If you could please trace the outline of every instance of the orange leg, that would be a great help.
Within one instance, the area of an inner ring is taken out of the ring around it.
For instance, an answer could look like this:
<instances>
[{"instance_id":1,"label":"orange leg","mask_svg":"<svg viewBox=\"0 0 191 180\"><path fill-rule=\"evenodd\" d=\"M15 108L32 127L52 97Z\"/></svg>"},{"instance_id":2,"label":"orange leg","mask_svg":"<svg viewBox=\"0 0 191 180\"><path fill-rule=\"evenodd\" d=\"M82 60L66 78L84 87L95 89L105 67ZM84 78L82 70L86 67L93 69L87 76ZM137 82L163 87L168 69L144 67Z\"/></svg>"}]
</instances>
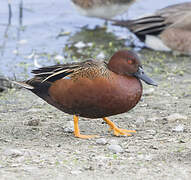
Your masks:
<instances>
[{"instance_id":1,"label":"orange leg","mask_svg":"<svg viewBox=\"0 0 191 180\"><path fill-rule=\"evenodd\" d=\"M114 123L105 117L102 119L110 126L110 130L113 130L115 136L123 135L130 136L132 135L129 133L136 133L136 131L135 130L131 130L121 129L117 127Z\"/></svg>"},{"instance_id":2,"label":"orange leg","mask_svg":"<svg viewBox=\"0 0 191 180\"><path fill-rule=\"evenodd\" d=\"M79 116L74 115L74 133L75 137L82 138L83 139L87 139L97 137L96 135L84 135L80 134L80 132L78 124Z\"/></svg>"}]
</instances>

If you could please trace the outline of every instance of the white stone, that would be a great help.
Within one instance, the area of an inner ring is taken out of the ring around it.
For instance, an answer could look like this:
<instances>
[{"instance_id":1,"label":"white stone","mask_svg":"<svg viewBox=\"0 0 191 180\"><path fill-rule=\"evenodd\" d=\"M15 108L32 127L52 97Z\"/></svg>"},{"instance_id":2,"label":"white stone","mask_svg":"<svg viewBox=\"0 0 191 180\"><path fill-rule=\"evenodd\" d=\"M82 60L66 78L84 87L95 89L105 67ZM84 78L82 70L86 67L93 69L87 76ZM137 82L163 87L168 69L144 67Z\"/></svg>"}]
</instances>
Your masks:
<instances>
[{"instance_id":1,"label":"white stone","mask_svg":"<svg viewBox=\"0 0 191 180\"><path fill-rule=\"evenodd\" d=\"M7 149L4 151L4 155L10 156L13 157L23 156L25 154L21 151L16 149Z\"/></svg>"},{"instance_id":2,"label":"white stone","mask_svg":"<svg viewBox=\"0 0 191 180\"><path fill-rule=\"evenodd\" d=\"M107 140L104 138L99 138L101 139L97 139L96 142L98 144L104 145L107 144Z\"/></svg>"},{"instance_id":3,"label":"white stone","mask_svg":"<svg viewBox=\"0 0 191 180\"><path fill-rule=\"evenodd\" d=\"M109 145L108 148L111 152L116 153L120 153L124 151L120 145L112 144L113 145Z\"/></svg>"},{"instance_id":4,"label":"white stone","mask_svg":"<svg viewBox=\"0 0 191 180\"><path fill-rule=\"evenodd\" d=\"M183 132L184 130L184 125L183 124L179 124L179 126L178 124L175 128L171 129L175 132Z\"/></svg>"},{"instance_id":5,"label":"white stone","mask_svg":"<svg viewBox=\"0 0 191 180\"><path fill-rule=\"evenodd\" d=\"M73 133L74 131L73 121L68 121L64 127L63 128L64 132L67 133Z\"/></svg>"},{"instance_id":6,"label":"white stone","mask_svg":"<svg viewBox=\"0 0 191 180\"><path fill-rule=\"evenodd\" d=\"M73 133L74 132L74 128L68 127L66 127L62 130L66 133Z\"/></svg>"}]
</instances>

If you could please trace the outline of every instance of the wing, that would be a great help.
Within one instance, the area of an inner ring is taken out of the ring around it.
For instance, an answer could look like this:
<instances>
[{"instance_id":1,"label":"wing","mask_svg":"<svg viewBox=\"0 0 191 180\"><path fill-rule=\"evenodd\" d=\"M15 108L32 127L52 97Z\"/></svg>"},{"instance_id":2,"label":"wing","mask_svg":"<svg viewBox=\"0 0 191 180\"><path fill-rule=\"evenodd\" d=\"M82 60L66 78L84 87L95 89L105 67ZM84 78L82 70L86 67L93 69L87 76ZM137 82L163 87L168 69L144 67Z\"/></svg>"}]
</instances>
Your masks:
<instances>
[{"instance_id":1,"label":"wing","mask_svg":"<svg viewBox=\"0 0 191 180\"><path fill-rule=\"evenodd\" d=\"M45 82L45 81L49 82L53 82L57 80L65 77L69 75L71 75L77 72L79 72L87 68L90 68L96 65L96 62L92 60L88 60L80 63L73 63L69 64L57 65L45 67L40 68L32 71L33 74L35 74L35 77L32 79L37 79L41 81L41 82Z\"/></svg>"}]
</instances>

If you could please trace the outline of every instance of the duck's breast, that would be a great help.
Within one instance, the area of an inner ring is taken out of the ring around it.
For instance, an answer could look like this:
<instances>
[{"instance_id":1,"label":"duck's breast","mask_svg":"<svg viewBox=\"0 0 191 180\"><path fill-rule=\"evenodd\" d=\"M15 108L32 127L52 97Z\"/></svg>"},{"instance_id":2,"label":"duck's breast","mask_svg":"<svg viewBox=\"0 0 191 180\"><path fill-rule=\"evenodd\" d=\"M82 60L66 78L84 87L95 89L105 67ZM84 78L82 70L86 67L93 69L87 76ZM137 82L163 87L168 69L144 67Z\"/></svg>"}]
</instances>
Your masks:
<instances>
[{"instance_id":1,"label":"duck's breast","mask_svg":"<svg viewBox=\"0 0 191 180\"><path fill-rule=\"evenodd\" d=\"M49 89L49 94L51 98L55 103L54 107L55 106L65 112L70 114L74 114L79 115L83 117L94 118L99 118L109 116L126 112L132 108L137 104L141 97L142 93L142 86L139 80L134 77L129 77L117 75L111 75L111 78L105 77L99 77L92 79L84 78L80 78L74 81L70 79L65 79L57 80Z\"/></svg>"}]
</instances>

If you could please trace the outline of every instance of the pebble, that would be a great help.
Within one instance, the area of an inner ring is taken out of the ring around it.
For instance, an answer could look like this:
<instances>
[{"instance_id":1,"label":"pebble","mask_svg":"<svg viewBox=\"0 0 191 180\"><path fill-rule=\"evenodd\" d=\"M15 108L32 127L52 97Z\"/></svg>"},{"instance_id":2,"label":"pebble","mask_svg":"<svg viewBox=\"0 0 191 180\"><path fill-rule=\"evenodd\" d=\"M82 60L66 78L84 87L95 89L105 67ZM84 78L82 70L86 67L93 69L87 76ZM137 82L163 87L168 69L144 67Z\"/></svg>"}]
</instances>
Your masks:
<instances>
[{"instance_id":1,"label":"pebble","mask_svg":"<svg viewBox=\"0 0 191 180\"><path fill-rule=\"evenodd\" d=\"M66 133L73 133L74 132L73 121L68 121L65 126L64 128L63 126L63 131Z\"/></svg>"},{"instance_id":2,"label":"pebble","mask_svg":"<svg viewBox=\"0 0 191 180\"><path fill-rule=\"evenodd\" d=\"M101 139L97 139L96 142L98 144L103 145L107 144L107 140L104 138L99 138Z\"/></svg>"},{"instance_id":3,"label":"pebble","mask_svg":"<svg viewBox=\"0 0 191 180\"><path fill-rule=\"evenodd\" d=\"M62 130L66 133L73 133L74 132L74 128L68 127L66 127Z\"/></svg>"},{"instance_id":4,"label":"pebble","mask_svg":"<svg viewBox=\"0 0 191 180\"><path fill-rule=\"evenodd\" d=\"M145 104L140 104L140 107L148 107L148 104L144 103Z\"/></svg>"},{"instance_id":5,"label":"pebble","mask_svg":"<svg viewBox=\"0 0 191 180\"><path fill-rule=\"evenodd\" d=\"M25 154L23 152L17 149L7 149L4 151L4 155L8 156L15 157L23 156Z\"/></svg>"},{"instance_id":6,"label":"pebble","mask_svg":"<svg viewBox=\"0 0 191 180\"><path fill-rule=\"evenodd\" d=\"M124 151L120 145L112 144L113 145L109 145L108 148L111 152L116 153L120 153Z\"/></svg>"},{"instance_id":7,"label":"pebble","mask_svg":"<svg viewBox=\"0 0 191 180\"><path fill-rule=\"evenodd\" d=\"M170 121L173 122L179 120L187 120L187 116L182 115L177 113L175 113L170 115L164 118L168 120L166 121Z\"/></svg>"},{"instance_id":8,"label":"pebble","mask_svg":"<svg viewBox=\"0 0 191 180\"><path fill-rule=\"evenodd\" d=\"M184 125L183 124L179 124L179 125L172 129L172 131L177 132L183 132L184 130Z\"/></svg>"}]
</instances>

